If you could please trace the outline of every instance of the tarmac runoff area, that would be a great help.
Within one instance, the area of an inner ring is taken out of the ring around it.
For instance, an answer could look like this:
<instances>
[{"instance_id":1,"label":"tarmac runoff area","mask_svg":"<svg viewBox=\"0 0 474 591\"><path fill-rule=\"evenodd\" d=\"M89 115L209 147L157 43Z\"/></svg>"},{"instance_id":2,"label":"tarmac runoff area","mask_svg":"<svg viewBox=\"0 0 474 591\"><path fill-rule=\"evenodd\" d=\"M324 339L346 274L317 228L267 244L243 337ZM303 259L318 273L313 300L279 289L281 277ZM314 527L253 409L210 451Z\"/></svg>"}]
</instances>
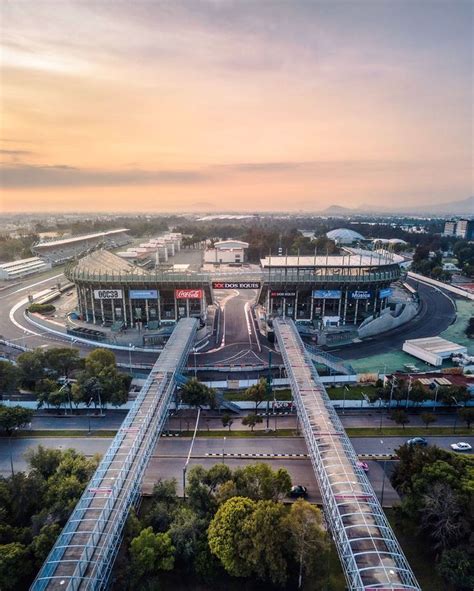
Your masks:
<instances>
[{"instance_id":1,"label":"tarmac runoff area","mask_svg":"<svg viewBox=\"0 0 474 591\"><path fill-rule=\"evenodd\" d=\"M293 483L306 486L309 493L308 498L311 502L320 503L321 499L304 440L300 437L261 437L255 438L219 437L205 438L201 437L196 439L188 468L199 464L208 469L217 463L224 462L232 468L258 462L268 463L274 469L284 467L289 471ZM0 474L7 477L11 472L11 458L15 471L27 470L27 465L24 456L26 451L39 445L62 450L73 448L89 456L96 454L104 454L110 444L111 438L85 437L77 438L51 438L45 437L12 439L10 449L9 438L0 438ZM407 440L399 436L381 439L377 438L355 438L351 440L356 451L369 465L368 477L379 499L384 488L383 505L388 506L398 503L399 497L391 486L388 478L384 478L384 469L387 476L393 468L394 462L389 460L395 449ZM182 495L183 485L183 469L191 442L190 438L182 438L162 437L157 445L151 458L144 479L142 489L144 495L150 494L156 481L160 479L177 478L178 493ZM449 437L428 437L429 443L448 449L451 442L459 440L454 435ZM468 437L463 436L462 440L469 442L474 446L474 436ZM381 461L370 460L370 454L380 457Z\"/></svg>"}]
</instances>

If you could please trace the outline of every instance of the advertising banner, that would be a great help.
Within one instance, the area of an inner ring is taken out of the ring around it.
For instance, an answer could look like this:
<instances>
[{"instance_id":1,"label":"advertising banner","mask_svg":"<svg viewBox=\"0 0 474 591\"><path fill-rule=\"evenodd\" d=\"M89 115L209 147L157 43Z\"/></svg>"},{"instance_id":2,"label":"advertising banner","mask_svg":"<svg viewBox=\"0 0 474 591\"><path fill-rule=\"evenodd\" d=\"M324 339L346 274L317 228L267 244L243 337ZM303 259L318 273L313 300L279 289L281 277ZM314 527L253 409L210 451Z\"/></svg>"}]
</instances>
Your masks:
<instances>
[{"instance_id":1,"label":"advertising banner","mask_svg":"<svg viewBox=\"0 0 474 591\"><path fill-rule=\"evenodd\" d=\"M393 292L392 288L385 288L379 290L379 298L382 299L386 298L391 296Z\"/></svg>"},{"instance_id":2,"label":"advertising banner","mask_svg":"<svg viewBox=\"0 0 474 591\"><path fill-rule=\"evenodd\" d=\"M203 290L201 289L176 289L175 291L175 295L176 299L202 299L203 295Z\"/></svg>"},{"instance_id":3,"label":"advertising banner","mask_svg":"<svg viewBox=\"0 0 474 591\"><path fill-rule=\"evenodd\" d=\"M282 297L296 297L296 291L272 291L270 292L270 296L271 298Z\"/></svg>"},{"instance_id":4,"label":"advertising banner","mask_svg":"<svg viewBox=\"0 0 474 591\"><path fill-rule=\"evenodd\" d=\"M94 299L100 300L123 299L123 291L120 289L110 289L106 290L94 290Z\"/></svg>"},{"instance_id":5,"label":"advertising banner","mask_svg":"<svg viewBox=\"0 0 474 591\"><path fill-rule=\"evenodd\" d=\"M135 299L156 299L160 296L158 290L130 290L129 295L130 299L134 300Z\"/></svg>"},{"instance_id":6,"label":"advertising banner","mask_svg":"<svg viewBox=\"0 0 474 591\"><path fill-rule=\"evenodd\" d=\"M355 291L350 291L349 295L351 299L362 300L370 299L371 295L371 291L365 290L357 290Z\"/></svg>"},{"instance_id":7,"label":"advertising banner","mask_svg":"<svg viewBox=\"0 0 474 591\"><path fill-rule=\"evenodd\" d=\"M341 290L313 290L312 295L313 299L340 299L342 294Z\"/></svg>"},{"instance_id":8,"label":"advertising banner","mask_svg":"<svg viewBox=\"0 0 474 591\"><path fill-rule=\"evenodd\" d=\"M212 289L260 289L260 282L247 281L237 282L233 282L216 281L212 282Z\"/></svg>"}]
</instances>

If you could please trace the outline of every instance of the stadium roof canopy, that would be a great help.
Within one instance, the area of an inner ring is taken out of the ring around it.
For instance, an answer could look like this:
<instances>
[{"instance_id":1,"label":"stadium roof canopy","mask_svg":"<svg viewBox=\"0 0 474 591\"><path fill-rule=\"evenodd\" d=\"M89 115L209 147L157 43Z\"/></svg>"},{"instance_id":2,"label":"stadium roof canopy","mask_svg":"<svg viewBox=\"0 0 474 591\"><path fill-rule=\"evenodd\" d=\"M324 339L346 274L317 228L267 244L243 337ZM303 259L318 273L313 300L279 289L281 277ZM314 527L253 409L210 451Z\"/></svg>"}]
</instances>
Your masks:
<instances>
[{"instance_id":1,"label":"stadium roof canopy","mask_svg":"<svg viewBox=\"0 0 474 591\"><path fill-rule=\"evenodd\" d=\"M360 240L364 240L364 237L359 233L350 229L344 228L339 228L327 232L326 236L335 242L339 244L350 244Z\"/></svg>"},{"instance_id":2,"label":"stadium roof canopy","mask_svg":"<svg viewBox=\"0 0 474 591\"><path fill-rule=\"evenodd\" d=\"M80 259L75 266L75 271L79 272L94 273L113 273L146 274L142 269L105 250L98 250Z\"/></svg>"}]
</instances>

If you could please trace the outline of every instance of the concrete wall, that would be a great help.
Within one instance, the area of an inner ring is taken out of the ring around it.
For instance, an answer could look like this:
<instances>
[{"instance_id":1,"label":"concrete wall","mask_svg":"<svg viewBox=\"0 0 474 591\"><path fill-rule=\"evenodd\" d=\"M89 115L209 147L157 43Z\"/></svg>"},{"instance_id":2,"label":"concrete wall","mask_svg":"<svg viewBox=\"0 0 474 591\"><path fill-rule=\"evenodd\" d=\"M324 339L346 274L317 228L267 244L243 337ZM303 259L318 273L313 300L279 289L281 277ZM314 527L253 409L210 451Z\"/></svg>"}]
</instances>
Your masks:
<instances>
[{"instance_id":1,"label":"concrete wall","mask_svg":"<svg viewBox=\"0 0 474 591\"><path fill-rule=\"evenodd\" d=\"M388 308L382 311L382 313L377 318L367 319L362 323L358 330L359 338L365 338L386 332L398 327L414 318L419 310L416 304L411 302L403 304L399 304L396 310L392 311Z\"/></svg>"}]
</instances>

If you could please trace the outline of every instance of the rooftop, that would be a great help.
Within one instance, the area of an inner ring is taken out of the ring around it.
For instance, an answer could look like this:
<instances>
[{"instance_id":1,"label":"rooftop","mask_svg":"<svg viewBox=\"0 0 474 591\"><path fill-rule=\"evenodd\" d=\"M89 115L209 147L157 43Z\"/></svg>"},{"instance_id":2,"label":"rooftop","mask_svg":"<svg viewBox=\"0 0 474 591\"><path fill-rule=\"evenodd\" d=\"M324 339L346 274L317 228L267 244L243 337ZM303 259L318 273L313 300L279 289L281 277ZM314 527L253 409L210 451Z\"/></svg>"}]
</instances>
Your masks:
<instances>
[{"instance_id":1,"label":"rooftop","mask_svg":"<svg viewBox=\"0 0 474 591\"><path fill-rule=\"evenodd\" d=\"M105 250L98 250L80 259L77 263L76 270L80 272L95 273L103 273L107 272L114 273L123 273L144 274L144 271L140 268Z\"/></svg>"},{"instance_id":2,"label":"rooftop","mask_svg":"<svg viewBox=\"0 0 474 591\"><path fill-rule=\"evenodd\" d=\"M51 248L61 246L93 239L109 236L120 233L128 231L129 230L124 228L106 231L76 236L66 238L46 241L35 244L34 247L36 249Z\"/></svg>"}]
</instances>

